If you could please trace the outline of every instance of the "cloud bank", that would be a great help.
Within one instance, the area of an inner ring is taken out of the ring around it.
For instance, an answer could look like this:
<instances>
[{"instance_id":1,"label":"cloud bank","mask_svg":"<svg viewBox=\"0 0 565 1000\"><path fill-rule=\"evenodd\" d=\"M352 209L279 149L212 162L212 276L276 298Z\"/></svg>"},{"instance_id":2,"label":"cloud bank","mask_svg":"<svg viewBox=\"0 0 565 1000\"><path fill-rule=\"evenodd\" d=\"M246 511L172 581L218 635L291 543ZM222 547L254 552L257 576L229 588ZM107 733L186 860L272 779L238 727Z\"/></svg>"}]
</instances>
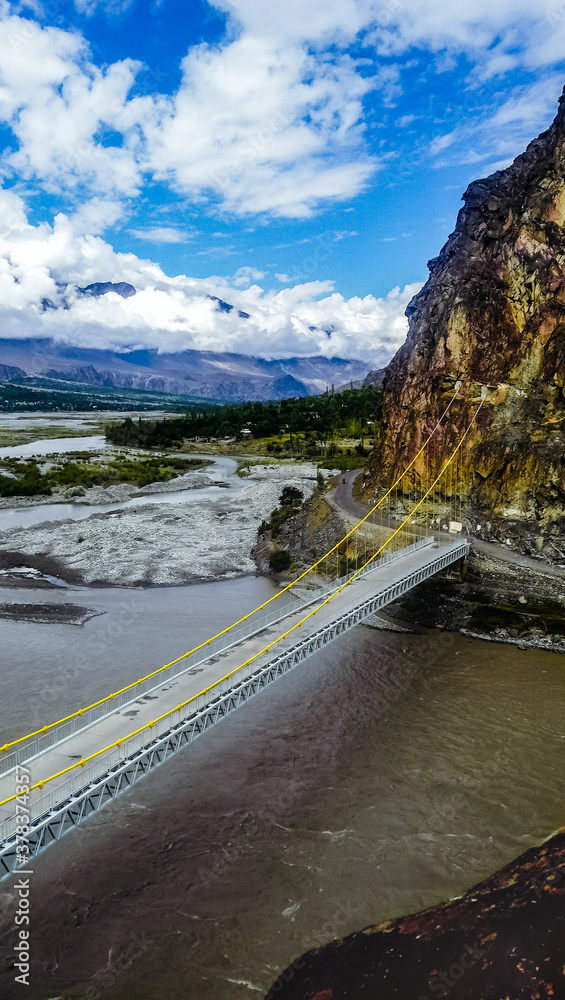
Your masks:
<instances>
[{"instance_id":1,"label":"cloud bank","mask_svg":"<svg viewBox=\"0 0 565 1000\"><path fill-rule=\"evenodd\" d=\"M184 275L168 277L157 264L128 253L117 253L100 237L77 233L73 219L60 213L52 225L29 225L22 199L13 192L0 192L0 334L5 337L51 337L78 345L102 348L151 347L165 352L192 349L242 352L267 357L322 355L358 358L381 366L405 339L407 324L403 311L420 284L392 290L385 299L370 295L347 299L334 291L332 282L314 281L275 291L264 291L256 281L263 276L252 268L239 268L230 281L224 278L193 279ZM127 300L112 292L98 298L81 295L77 289L97 281L129 281L138 292ZM234 307L230 312L222 311L210 296L216 296Z\"/></svg>"},{"instance_id":2,"label":"cloud bank","mask_svg":"<svg viewBox=\"0 0 565 1000\"><path fill-rule=\"evenodd\" d=\"M12 12L16 5L0 0L0 120L10 128L13 140L0 162L3 173L83 201L94 196L116 205L137 197L148 180L163 183L179 195L236 216L259 215L306 218L321 206L351 198L363 191L388 158L368 143L363 101L371 91L380 92L385 108L402 90L402 75L412 56L423 52L435 58L438 73L453 67L459 58L469 63L468 88L518 69L543 72L563 61L565 46L565 5L559 0L461 0L447 12L443 0L274 0L211 0L210 5L226 13L226 32L221 42L191 45L181 63L182 83L173 94L162 93L141 62L128 58L97 67L87 42L79 32L63 30ZM513 115L499 114L498 137L514 130L517 116L525 122L542 99L532 83L532 101L525 92ZM79 10L94 11L96 0L75 0Z\"/></svg>"},{"instance_id":3,"label":"cloud bank","mask_svg":"<svg viewBox=\"0 0 565 1000\"><path fill-rule=\"evenodd\" d=\"M128 58L98 65L83 34L42 23L40 5L0 1L0 122L9 140L1 157L0 314L2 336L50 336L95 346L147 345L169 350L185 347L245 351L271 356L318 353L366 358L382 365L406 336L405 305L418 286L395 288L383 299L370 295L345 299L328 280L295 284L290 274L278 272L279 290L267 291L260 286L265 274L250 261L229 279L168 277L159 266L132 253L116 253L102 235L127 216L157 183L186 204L218 218L305 219L329 205L350 200L364 191L395 154L371 138L365 117L366 98L378 92L384 108L394 107L409 68L424 53L440 75L462 62L469 94L484 81L501 79L513 70L545 75L541 81L524 83L512 98L498 97L493 110L475 123L464 120L447 134L439 133L426 150L431 162L484 162L488 154L499 167L518 151L554 102L558 87L556 68L565 53L565 5L559 0L461 0L446 13L445 0L210 0L210 6L226 14L225 32L220 41L187 46L176 91L168 94L139 61ZM132 240L170 247L193 239L192 226L150 217L128 230ZM82 299L70 286L109 280L130 281L139 291L134 298ZM25 204L42 192L66 207L51 223L29 224ZM92 15L99 5L97 0L74 0L78 11ZM215 295L235 305L231 313L219 312L207 295ZM116 0L103 6L108 15L127 8L133 0ZM227 246L198 251L228 257L233 251ZM398 129L411 127L413 115L398 118ZM43 309L45 299L58 308Z\"/></svg>"}]
</instances>

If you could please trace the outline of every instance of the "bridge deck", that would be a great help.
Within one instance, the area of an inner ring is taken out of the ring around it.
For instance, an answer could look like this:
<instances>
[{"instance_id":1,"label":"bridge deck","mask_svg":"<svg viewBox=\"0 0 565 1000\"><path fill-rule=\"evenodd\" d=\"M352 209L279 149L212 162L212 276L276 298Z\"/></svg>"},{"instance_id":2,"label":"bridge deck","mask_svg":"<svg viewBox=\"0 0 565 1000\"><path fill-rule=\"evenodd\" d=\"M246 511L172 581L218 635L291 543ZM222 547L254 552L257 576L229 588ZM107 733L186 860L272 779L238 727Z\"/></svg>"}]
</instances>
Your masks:
<instances>
[{"instance_id":1,"label":"bridge deck","mask_svg":"<svg viewBox=\"0 0 565 1000\"><path fill-rule=\"evenodd\" d=\"M312 636L320 636L322 645L352 625L465 553L467 543L460 538L452 541L427 539L417 547L399 553L385 565L376 564L338 592L302 624L298 624L322 602L315 594L305 595L303 603L280 621L191 666L184 672L167 679L158 687L88 725L40 753L21 760L29 770L31 785L120 740L122 745L88 763L84 770L79 767L32 792L29 798L32 820L52 812L71 794L134 755L158 736L197 712L201 713L221 695L260 673L273 662L278 662L300 649L306 650L302 658L313 653ZM14 831L14 801L0 807L0 850ZM0 776L0 801L14 795L16 788L16 771L11 770ZM220 687L215 687L181 710L176 707L199 694L252 657L257 657ZM167 713L171 713L162 723L127 740L128 735ZM334 625L343 622L343 628L335 632Z\"/></svg>"}]
</instances>

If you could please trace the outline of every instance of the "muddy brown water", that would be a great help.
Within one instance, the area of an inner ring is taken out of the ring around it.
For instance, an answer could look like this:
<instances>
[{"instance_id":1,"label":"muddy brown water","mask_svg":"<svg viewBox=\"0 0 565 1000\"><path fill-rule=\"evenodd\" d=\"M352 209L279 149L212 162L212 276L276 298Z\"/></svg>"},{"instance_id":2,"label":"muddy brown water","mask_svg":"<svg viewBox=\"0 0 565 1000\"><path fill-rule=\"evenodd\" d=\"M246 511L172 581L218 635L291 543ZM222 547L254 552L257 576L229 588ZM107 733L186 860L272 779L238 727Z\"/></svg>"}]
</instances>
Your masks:
<instances>
[{"instance_id":1,"label":"muddy brown water","mask_svg":"<svg viewBox=\"0 0 565 1000\"><path fill-rule=\"evenodd\" d=\"M236 1000L263 996L281 971L303 951L371 923L416 910L460 893L545 837L565 821L565 660L561 656L434 633L415 635L379 632L360 625L267 690L36 860L31 881L31 986L15 985L12 961L15 897L11 880L0 885L0 996L8 1000L23 994L36 1000L60 997L118 1000ZM107 612L81 627L2 621L0 739L63 713L162 662L273 593L267 580L249 578L199 586L136 591L105 589L72 591L72 602ZM17 591L18 601L69 601L69 592ZM0 591L0 600L14 599L14 592Z\"/></svg>"}]
</instances>

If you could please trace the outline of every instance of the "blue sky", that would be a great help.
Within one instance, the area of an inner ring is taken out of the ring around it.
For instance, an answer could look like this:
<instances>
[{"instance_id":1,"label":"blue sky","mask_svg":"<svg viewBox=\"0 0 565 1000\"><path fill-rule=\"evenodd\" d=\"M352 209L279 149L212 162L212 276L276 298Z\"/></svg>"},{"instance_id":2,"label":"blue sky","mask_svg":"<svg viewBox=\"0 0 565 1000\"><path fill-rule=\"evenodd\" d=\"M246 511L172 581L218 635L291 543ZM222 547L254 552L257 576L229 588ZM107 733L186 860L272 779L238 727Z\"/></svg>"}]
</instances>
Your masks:
<instances>
[{"instance_id":1,"label":"blue sky","mask_svg":"<svg viewBox=\"0 0 565 1000\"><path fill-rule=\"evenodd\" d=\"M113 0L30 0L30 4L0 1L0 171L0 301L2 336L49 336L101 346L203 347L275 355L328 353L362 357L382 364L405 338L405 303L427 277L426 261L437 254L454 225L462 193L470 181L507 165L553 119L565 78L565 2L519 0L462 0L448 12L443 0L225 0ZM92 280L130 280L139 291L135 299L86 304L66 291L67 309L41 311L42 300ZM208 294L218 294L251 314L246 324L216 312Z\"/></svg>"}]
</instances>

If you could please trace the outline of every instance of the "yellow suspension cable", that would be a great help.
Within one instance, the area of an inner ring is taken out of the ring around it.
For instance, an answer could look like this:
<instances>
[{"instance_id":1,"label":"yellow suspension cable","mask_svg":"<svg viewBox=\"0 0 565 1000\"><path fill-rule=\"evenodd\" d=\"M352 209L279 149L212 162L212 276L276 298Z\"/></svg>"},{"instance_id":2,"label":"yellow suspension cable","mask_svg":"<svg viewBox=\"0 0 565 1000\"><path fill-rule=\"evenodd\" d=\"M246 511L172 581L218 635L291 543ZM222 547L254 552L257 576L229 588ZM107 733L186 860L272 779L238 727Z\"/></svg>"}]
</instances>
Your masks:
<instances>
[{"instance_id":1,"label":"yellow suspension cable","mask_svg":"<svg viewBox=\"0 0 565 1000\"><path fill-rule=\"evenodd\" d=\"M326 573L327 571L327 556L334 552L339 546L350 539L367 520L373 511L380 507L397 487L406 471L411 469L431 440L450 409L459 391L460 384L458 384L452 397L430 434L410 463L388 490L365 516L324 555L291 582L266 601L238 620L208 639L173 660L107 696L60 719L0 747L0 751L7 753L11 748L38 736L44 735L52 729L77 717L81 717L87 712L144 683L197 652L204 649L217 639L228 634L237 626L243 623L294 587L310 573L320 568L320 572L324 573L323 562L326 558Z\"/></svg>"},{"instance_id":2,"label":"yellow suspension cable","mask_svg":"<svg viewBox=\"0 0 565 1000\"><path fill-rule=\"evenodd\" d=\"M340 587L301 620L272 642L232 671L178 706L97 752L28 787L29 792L40 789L53 780L79 767L84 767L89 761L114 748L118 748L125 742L147 729L151 730L156 724L169 716L175 711L179 711L233 676L239 671L267 652L311 618L356 579L366 566L359 569ZM394 532L373 555L367 564L374 561L382 551L402 530L410 518L422 505L427 497L448 470L467 436L483 404L482 399L468 427L468 428L432 485ZM18 798L17 793L0 801L0 807Z\"/></svg>"}]
</instances>

